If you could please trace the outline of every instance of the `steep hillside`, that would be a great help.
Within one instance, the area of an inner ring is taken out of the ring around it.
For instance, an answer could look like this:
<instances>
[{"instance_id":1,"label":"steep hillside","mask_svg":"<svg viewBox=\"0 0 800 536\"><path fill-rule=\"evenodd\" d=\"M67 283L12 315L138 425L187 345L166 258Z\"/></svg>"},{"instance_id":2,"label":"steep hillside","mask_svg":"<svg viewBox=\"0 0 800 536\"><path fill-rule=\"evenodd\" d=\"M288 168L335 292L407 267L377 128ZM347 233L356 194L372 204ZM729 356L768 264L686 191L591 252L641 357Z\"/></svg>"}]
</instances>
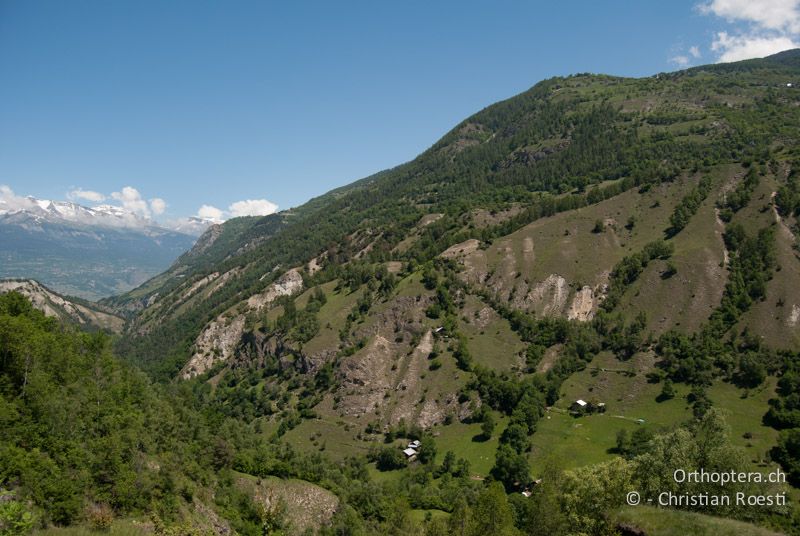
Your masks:
<instances>
[{"instance_id":1,"label":"steep hillside","mask_svg":"<svg viewBox=\"0 0 800 536\"><path fill-rule=\"evenodd\" d=\"M17 292L29 299L35 308L43 312L46 316L55 318L84 327L118 333L122 331L124 323L123 319L102 306L74 298L67 298L56 293L34 280L0 280L0 294L11 292Z\"/></svg>"},{"instance_id":2,"label":"steep hillside","mask_svg":"<svg viewBox=\"0 0 800 536\"><path fill-rule=\"evenodd\" d=\"M106 301L131 317L117 350L158 378L185 384L215 411L253 426L265 440L284 441L308 456L322 455L341 461L366 454L383 477L406 481L391 469L442 464L446 473L498 480L508 492L519 491L557 458L568 479L665 454L653 450L660 441L691 441L697 426L716 426L720 407L738 416L723 443L737 450L736 467L764 471L780 463L797 484L797 366L800 347L800 259L797 242L800 201L800 92L786 82L800 78L799 51L764 59L633 79L588 74L553 79L471 116L413 161L322 196L295 210L213 228L171 270L126 295ZM400 453L412 438L437 447L406 461ZM792 523L773 511L752 519L771 524ZM707 513L746 518L743 512L703 510ZM417 509L431 504L409 492Z\"/></svg>"},{"instance_id":3,"label":"steep hillside","mask_svg":"<svg viewBox=\"0 0 800 536\"><path fill-rule=\"evenodd\" d=\"M550 258L528 252L521 255L545 260L534 264L539 282L551 275L576 277L569 283L593 288L604 283L590 277L611 269L616 257L599 252L605 268L589 275L591 263L582 262L583 240L598 239L610 245L632 240L624 245L630 252L649 237L642 229L646 224L652 237L660 231L671 199L655 199L662 188L679 193L671 184L710 172L725 174L718 168L753 158L791 158L794 129L796 90L784 84L795 75L796 54L725 67L716 66L640 79L585 75L544 81L523 94L490 107L464 121L417 159L309 202L306 206L249 223L234 221L223 225L224 247L186 256L171 270L132 293L107 302L122 307L134 301L152 306L133 321L132 333L150 333L163 344L150 348L147 338L131 340L130 354L146 354L157 361L172 360L176 369L184 365L199 330L224 311L265 290L289 268L335 266L364 254L371 259L425 262L451 246L470 238L486 244L543 216L595 203L624 192L618 208L588 217L608 219L609 232L586 237L574 226L557 232L578 232L574 239L559 240L567 249ZM627 219L645 207L625 206L634 188L653 188L651 204L662 201L661 209L646 210L646 222L627 230ZM176 306L206 284L215 289L194 305ZM578 265L578 273L562 275L564 261ZM491 283L495 285L509 274L495 273ZM228 277L228 283L209 285L216 277ZM480 210L491 211L491 218L477 218ZM561 279L550 279L550 287L562 286ZM485 250L488 258L498 255L496 248ZM771 120L778 109L784 120ZM206 238L221 231L212 228ZM518 247L530 248L530 240ZM598 211L592 206L584 214Z\"/></svg>"}]
</instances>

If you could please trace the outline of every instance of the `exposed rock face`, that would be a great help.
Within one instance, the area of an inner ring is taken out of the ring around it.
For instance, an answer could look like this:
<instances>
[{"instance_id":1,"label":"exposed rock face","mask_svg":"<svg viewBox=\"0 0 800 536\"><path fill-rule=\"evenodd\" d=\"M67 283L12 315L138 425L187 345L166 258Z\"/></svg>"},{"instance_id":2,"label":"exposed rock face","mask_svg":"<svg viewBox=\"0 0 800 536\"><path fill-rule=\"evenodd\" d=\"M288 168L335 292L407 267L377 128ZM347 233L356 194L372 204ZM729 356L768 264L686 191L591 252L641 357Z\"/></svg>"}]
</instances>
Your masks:
<instances>
[{"instance_id":1,"label":"exposed rock face","mask_svg":"<svg viewBox=\"0 0 800 536\"><path fill-rule=\"evenodd\" d=\"M283 502L287 508L287 516L290 521L293 534L315 533L322 526L328 524L339 506L339 499L334 493L313 484L299 480L270 478L260 480L255 491L255 502L264 504L268 508L279 501Z\"/></svg>"},{"instance_id":2,"label":"exposed rock face","mask_svg":"<svg viewBox=\"0 0 800 536\"><path fill-rule=\"evenodd\" d=\"M594 292L592 288L588 286L584 286L577 291L567 312L567 317L569 320L588 321L592 319L594 315L594 307L595 303L594 296Z\"/></svg>"},{"instance_id":3,"label":"exposed rock face","mask_svg":"<svg viewBox=\"0 0 800 536\"><path fill-rule=\"evenodd\" d=\"M523 240L523 245L522 249L524 261L527 263L531 263L535 261L534 250L534 245L532 237L525 237Z\"/></svg>"},{"instance_id":4,"label":"exposed rock face","mask_svg":"<svg viewBox=\"0 0 800 536\"><path fill-rule=\"evenodd\" d=\"M309 275L313 275L320 270L321 270L326 257L326 255L324 254L319 256L312 259L307 264L306 268L309 274Z\"/></svg>"},{"instance_id":5,"label":"exposed rock face","mask_svg":"<svg viewBox=\"0 0 800 536\"><path fill-rule=\"evenodd\" d=\"M182 378L187 379L202 374L211 368L218 361L228 361L232 356L235 348L239 342L244 330L245 319L243 315L239 315L231 319L227 319L222 315L210 322L195 341L195 351L189 361L180 372Z\"/></svg>"},{"instance_id":6,"label":"exposed rock face","mask_svg":"<svg viewBox=\"0 0 800 536\"><path fill-rule=\"evenodd\" d=\"M197 241L190 251L186 253L186 257L192 257L200 255L210 248L222 233L223 227L219 224L212 224L198 239Z\"/></svg>"},{"instance_id":7,"label":"exposed rock face","mask_svg":"<svg viewBox=\"0 0 800 536\"><path fill-rule=\"evenodd\" d=\"M302 289L303 285L302 277L297 269L290 269L274 283L261 293L250 297L247 301L247 306L252 310L257 311L268 305L281 296L285 296L293 294Z\"/></svg>"},{"instance_id":8,"label":"exposed rock face","mask_svg":"<svg viewBox=\"0 0 800 536\"><path fill-rule=\"evenodd\" d=\"M441 213L433 213L422 216L417 225L419 227L425 227L437 221L445 215Z\"/></svg>"},{"instance_id":9,"label":"exposed rock face","mask_svg":"<svg viewBox=\"0 0 800 536\"><path fill-rule=\"evenodd\" d=\"M209 531L213 534L220 536L226 536L232 533L231 527L227 521L219 516L214 510L202 501L197 498L193 500L194 507L199 519L202 520L202 525L198 527L203 532Z\"/></svg>"},{"instance_id":10,"label":"exposed rock face","mask_svg":"<svg viewBox=\"0 0 800 536\"><path fill-rule=\"evenodd\" d=\"M205 373L217 362L230 360L244 333L245 323L245 316L248 311L258 311L267 306L279 297L293 294L303 289L303 280L297 268L288 271L262 293L250 297L246 302L248 310L232 316L228 313L221 315L207 325L197 338L195 342L193 354L180 373L180 377L186 379Z\"/></svg>"},{"instance_id":11,"label":"exposed rock face","mask_svg":"<svg viewBox=\"0 0 800 536\"><path fill-rule=\"evenodd\" d=\"M566 305L569 293L569 287L567 281L562 276L555 274L551 274L544 280L533 286L524 298L516 298L511 302L514 306L521 309L538 311L545 316L557 316L562 314Z\"/></svg>"},{"instance_id":12,"label":"exposed rock face","mask_svg":"<svg viewBox=\"0 0 800 536\"><path fill-rule=\"evenodd\" d=\"M382 405L386 395L392 388L392 379L395 374L391 371L396 354L391 347L391 343L384 337L377 335L367 345L364 349L344 359L341 364L341 369L343 376L341 389L345 394L346 401L343 405L344 414L354 416L359 416L373 412Z\"/></svg>"},{"instance_id":13,"label":"exposed rock face","mask_svg":"<svg viewBox=\"0 0 800 536\"><path fill-rule=\"evenodd\" d=\"M420 380L420 376L426 368L427 357L433 349L433 339L431 331L427 331L411 354L401 357L398 367L398 374L394 389L397 394L394 407L388 417L389 422L393 424L403 419L411 423L417 410L416 406L422 395L422 386Z\"/></svg>"},{"instance_id":14,"label":"exposed rock face","mask_svg":"<svg viewBox=\"0 0 800 536\"><path fill-rule=\"evenodd\" d=\"M36 309L40 310L47 316L70 321L85 326L91 326L116 332L121 332L124 323L123 319L112 314L77 303L71 301L51 291L36 281L32 280L0 280L0 294L16 291L27 297Z\"/></svg>"},{"instance_id":15,"label":"exposed rock face","mask_svg":"<svg viewBox=\"0 0 800 536\"><path fill-rule=\"evenodd\" d=\"M187 299L197 292L201 288L209 283L215 279L220 276L219 272L214 272L197 281L188 289L181 295L181 302ZM149 307L152 304L148 304Z\"/></svg>"},{"instance_id":16,"label":"exposed rock face","mask_svg":"<svg viewBox=\"0 0 800 536\"><path fill-rule=\"evenodd\" d=\"M788 327L792 327L797 326L800 321L800 308L797 304L793 304L790 315L787 319L786 323Z\"/></svg>"},{"instance_id":17,"label":"exposed rock face","mask_svg":"<svg viewBox=\"0 0 800 536\"><path fill-rule=\"evenodd\" d=\"M192 283L188 281L182 286L182 292L179 299L173 302L165 302L159 299L161 294L157 292L146 298L146 307L153 311L157 310L158 314L153 316L141 323L137 322L128 327L140 335L146 334L158 325L158 319L167 316L192 302L202 301L215 293L233 277L241 272L241 268L237 267L224 273L214 272Z\"/></svg>"},{"instance_id":18,"label":"exposed rock face","mask_svg":"<svg viewBox=\"0 0 800 536\"><path fill-rule=\"evenodd\" d=\"M393 299L388 307L374 314L374 321L355 332L356 339L367 339L367 345L355 353L342 359L339 366L339 386L336 392L337 410L342 417L376 420L385 426L397 424L401 419L410 424L415 423L425 428L444 421L448 413L460 416L463 412L455 393L445 392L438 388L432 388L422 379L428 374L445 374L441 371L429 372L429 356L434 350L435 340L432 330L424 327L425 310L430 303L430 299L418 299L407 296L400 296Z\"/></svg>"}]
</instances>

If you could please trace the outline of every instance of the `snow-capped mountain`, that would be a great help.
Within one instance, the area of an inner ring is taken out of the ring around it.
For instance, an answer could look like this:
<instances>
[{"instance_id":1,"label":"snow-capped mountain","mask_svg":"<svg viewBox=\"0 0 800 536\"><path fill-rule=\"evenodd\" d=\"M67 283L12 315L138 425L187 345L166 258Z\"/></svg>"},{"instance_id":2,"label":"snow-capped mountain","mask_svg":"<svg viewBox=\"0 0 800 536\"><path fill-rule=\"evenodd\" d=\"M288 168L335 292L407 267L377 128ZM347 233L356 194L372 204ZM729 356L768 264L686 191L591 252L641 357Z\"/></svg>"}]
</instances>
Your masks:
<instances>
[{"instance_id":1,"label":"snow-capped mountain","mask_svg":"<svg viewBox=\"0 0 800 536\"><path fill-rule=\"evenodd\" d=\"M45 221L53 223L67 222L92 226L116 228L138 229L148 234L158 230L168 230L197 237L214 222L202 218L192 217L174 221L163 225L118 206L106 204L90 207L67 201L40 200L33 197L17 198L13 204L0 196L0 220L10 219L18 224L27 219L33 224Z\"/></svg>"},{"instance_id":2,"label":"snow-capped mountain","mask_svg":"<svg viewBox=\"0 0 800 536\"><path fill-rule=\"evenodd\" d=\"M203 218L195 216L192 216L178 220L170 221L167 227L175 231L198 237L204 233L211 225L221 223L221 220L217 220L210 218Z\"/></svg>"},{"instance_id":3,"label":"snow-capped mountain","mask_svg":"<svg viewBox=\"0 0 800 536\"><path fill-rule=\"evenodd\" d=\"M184 220L169 228L115 205L84 206L73 202L42 200L31 197L0 197L0 277L34 278L62 293L94 299L129 290L169 267L175 259L191 248L196 239L211 223L198 218Z\"/></svg>"}]
</instances>

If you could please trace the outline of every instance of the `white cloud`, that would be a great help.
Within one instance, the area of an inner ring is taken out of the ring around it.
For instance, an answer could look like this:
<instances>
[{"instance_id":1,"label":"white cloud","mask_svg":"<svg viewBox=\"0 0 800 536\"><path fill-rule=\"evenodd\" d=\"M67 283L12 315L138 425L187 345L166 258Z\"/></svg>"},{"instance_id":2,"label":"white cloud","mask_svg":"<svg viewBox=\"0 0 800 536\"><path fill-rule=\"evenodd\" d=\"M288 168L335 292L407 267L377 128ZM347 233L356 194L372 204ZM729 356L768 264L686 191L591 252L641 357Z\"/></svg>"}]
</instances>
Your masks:
<instances>
[{"instance_id":1,"label":"white cloud","mask_svg":"<svg viewBox=\"0 0 800 536\"><path fill-rule=\"evenodd\" d=\"M247 216L262 216L275 213L278 209L278 205L265 199L250 199L232 203L225 211L214 206L205 204L199 208L196 216L200 218L218 223L223 222L226 218L231 218Z\"/></svg>"},{"instance_id":2,"label":"white cloud","mask_svg":"<svg viewBox=\"0 0 800 536\"><path fill-rule=\"evenodd\" d=\"M73 190L68 193L68 199L75 199L84 200L92 202L101 202L105 200L106 196L98 192L89 190L85 190L78 188Z\"/></svg>"},{"instance_id":3,"label":"white cloud","mask_svg":"<svg viewBox=\"0 0 800 536\"><path fill-rule=\"evenodd\" d=\"M700 58L701 54L698 46L691 46L689 49L689 53L692 57L696 59Z\"/></svg>"},{"instance_id":4,"label":"white cloud","mask_svg":"<svg viewBox=\"0 0 800 536\"><path fill-rule=\"evenodd\" d=\"M754 35L730 35L726 32L719 32L713 41L711 49L719 54L718 62L730 62L753 58L760 58L800 46L789 36L778 36L770 37Z\"/></svg>"},{"instance_id":5,"label":"white cloud","mask_svg":"<svg viewBox=\"0 0 800 536\"><path fill-rule=\"evenodd\" d=\"M163 214L166 208L167 204L163 199L159 198L154 198L149 201L151 211L156 215Z\"/></svg>"},{"instance_id":6,"label":"white cloud","mask_svg":"<svg viewBox=\"0 0 800 536\"><path fill-rule=\"evenodd\" d=\"M677 55L669 59L670 62L676 65L681 68L688 66L690 61L688 57L684 55Z\"/></svg>"},{"instance_id":7,"label":"white cloud","mask_svg":"<svg viewBox=\"0 0 800 536\"><path fill-rule=\"evenodd\" d=\"M231 217L250 216L262 216L272 214L276 212L279 206L265 199L258 199L256 200L246 200L235 202L228 207L230 212Z\"/></svg>"},{"instance_id":8,"label":"white cloud","mask_svg":"<svg viewBox=\"0 0 800 536\"><path fill-rule=\"evenodd\" d=\"M742 21L753 24L761 29L795 33L800 32L800 0L713 0L698 6L701 13L714 15L730 22Z\"/></svg>"},{"instance_id":9,"label":"white cloud","mask_svg":"<svg viewBox=\"0 0 800 536\"><path fill-rule=\"evenodd\" d=\"M0 210L5 211L12 211L32 208L36 206L35 202L29 198L17 196L9 186L5 185L0 185Z\"/></svg>"},{"instance_id":10,"label":"white cloud","mask_svg":"<svg viewBox=\"0 0 800 536\"><path fill-rule=\"evenodd\" d=\"M222 221L224 214L222 210L210 205L203 205L198 209L197 216L200 218L212 220L216 222Z\"/></svg>"},{"instance_id":11,"label":"white cloud","mask_svg":"<svg viewBox=\"0 0 800 536\"><path fill-rule=\"evenodd\" d=\"M717 54L717 62L728 62L763 57L800 46L800 0L711 0L697 6L699 11L704 14L719 17L736 26L728 31L716 32L710 49Z\"/></svg>"},{"instance_id":12,"label":"white cloud","mask_svg":"<svg viewBox=\"0 0 800 536\"><path fill-rule=\"evenodd\" d=\"M150 218L150 210L147 201L142 198L138 190L130 186L126 186L119 192L113 192L111 195L112 198L122 203L123 208L129 211L146 218Z\"/></svg>"}]
</instances>

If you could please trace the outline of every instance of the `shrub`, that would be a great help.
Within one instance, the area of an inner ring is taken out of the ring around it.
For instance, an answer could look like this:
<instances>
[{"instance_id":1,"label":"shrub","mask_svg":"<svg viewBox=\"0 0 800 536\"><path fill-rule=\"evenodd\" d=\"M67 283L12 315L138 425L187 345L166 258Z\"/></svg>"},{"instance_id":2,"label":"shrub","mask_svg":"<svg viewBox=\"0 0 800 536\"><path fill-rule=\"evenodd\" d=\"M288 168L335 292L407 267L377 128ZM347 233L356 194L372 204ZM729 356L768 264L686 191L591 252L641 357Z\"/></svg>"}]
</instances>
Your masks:
<instances>
[{"instance_id":1,"label":"shrub","mask_svg":"<svg viewBox=\"0 0 800 536\"><path fill-rule=\"evenodd\" d=\"M113 512L107 504L91 504L86 511L86 518L92 528L96 530L109 531L112 525L114 517Z\"/></svg>"}]
</instances>

